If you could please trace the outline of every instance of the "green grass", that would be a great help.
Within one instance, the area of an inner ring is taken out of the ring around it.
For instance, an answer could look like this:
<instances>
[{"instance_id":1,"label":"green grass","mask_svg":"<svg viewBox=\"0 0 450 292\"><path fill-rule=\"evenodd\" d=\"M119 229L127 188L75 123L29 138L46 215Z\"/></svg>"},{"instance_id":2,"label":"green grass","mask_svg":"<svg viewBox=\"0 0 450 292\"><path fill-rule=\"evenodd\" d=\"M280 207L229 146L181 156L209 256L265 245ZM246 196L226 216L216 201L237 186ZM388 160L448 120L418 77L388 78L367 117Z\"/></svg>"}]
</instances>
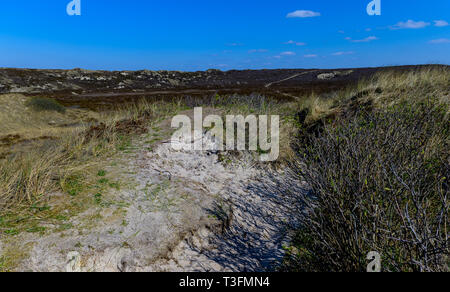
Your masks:
<instances>
[{"instance_id":1,"label":"green grass","mask_svg":"<svg viewBox=\"0 0 450 292\"><path fill-rule=\"evenodd\" d=\"M74 196L73 197L78 195L84 191L86 187L83 183L84 178L83 177L79 175L75 175L68 178L63 181L62 189L67 192L70 196Z\"/></svg>"},{"instance_id":2,"label":"green grass","mask_svg":"<svg viewBox=\"0 0 450 292\"><path fill-rule=\"evenodd\" d=\"M39 226L34 226L25 230L27 231L25 232L32 233L39 233L43 234L47 229L45 227Z\"/></svg>"},{"instance_id":3,"label":"green grass","mask_svg":"<svg viewBox=\"0 0 450 292\"><path fill-rule=\"evenodd\" d=\"M21 232L20 231L14 228L12 229L6 229L4 232L4 234L9 235L17 235Z\"/></svg>"},{"instance_id":4,"label":"green grass","mask_svg":"<svg viewBox=\"0 0 450 292\"><path fill-rule=\"evenodd\" d=\"M69 230L73 228L73 224L69 223L65 223L67 224L63 224L59 225L59 226L56 231L59 232Z\"/></svg>"},{"instance_id":5,"label":"green grass","mask_svg":"<svg viewBox=\"0 0 450 292\"><path fill-rule=\"evenodd\" d=\"M130 137L120 135L119 137L119 141L116 147L117 150L120 151L125 151L129 150L132 146L132 142L130 138Z\"/></svg>"},{"instance_id":6,"label":"green grass","mask_svg":"<svg viewBox=\"0 0 450 292\"><path fill-rule=\"evenodd\" d=\"M97 174L99 177L103 177L106 176L106 171L104 170L99 170Z\"/></svg>"},{"instance_id":7,"label":"green grass","mask_svg":"<svg viewBox=\"0 0 450 292\"><path fill-rule=\"evenodd\" d=\"M7 261L5 257L4 256L0 256L0 272L5 272L9 271L7 269Z\"/></svg>"},{"instance_id":8,"label":"green grass","mask_svg":"<svg viewBox=\"0 0 450 292\"><path fill-rule=\"evenodd\" d=\"M100 193L98 193L94 195L95 203L99 205L102 203L102 194Z\"/></svg>"},{"instance_id":9,"label":"green grass","mask_svg":"<svg viewBox=\"0 0 450 292\"><path fill-rule=\"evenodd\" d=\"M105 178L101 178L103 179L98 180L98 183L101 185L105 185L109 183L109 179Z\"/></svg>"},{"instance_id":10,"label":"green grass","mask_svg":"<svg viewBox=\"0 0 450 292\"><path fill-rule=\"evenodd\" d=\"M36 111L55 111L60 113L64 113L66 112L66 108L53 99L41 97L34 97L32 98L26 102L26 105Z\"/></svg>"}]
</instances>

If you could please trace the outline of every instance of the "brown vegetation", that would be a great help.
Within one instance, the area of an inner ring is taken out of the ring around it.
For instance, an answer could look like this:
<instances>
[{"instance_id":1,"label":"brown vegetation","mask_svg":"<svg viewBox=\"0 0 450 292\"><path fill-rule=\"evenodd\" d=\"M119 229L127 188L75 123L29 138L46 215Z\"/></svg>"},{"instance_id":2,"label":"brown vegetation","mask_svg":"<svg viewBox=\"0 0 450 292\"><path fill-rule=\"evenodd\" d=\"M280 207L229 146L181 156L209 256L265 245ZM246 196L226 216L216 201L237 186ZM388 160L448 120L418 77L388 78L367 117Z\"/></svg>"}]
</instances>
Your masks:
<instances>
[{"instance_id":1,"label":"brown vegetation","mask_svg":"<svg viewBox=\"0 0 450 292\"><path fill-rule=\"evenodd\" d=\"M302 215L304 224L296 239L296 249L289 269L312 271L366 271L366 255L373 250L382 254L383 271L448 271L448 207L450 164L449 87L450 73L446 70L427 70L402 74L384 73L360 85L355 95L347 91L337 95L334 104L318 110L314 106L309 110L313 115L303 129L299 145L297 169L310 184L312 192L303 198L307 212Z\"/></svg>"}]
</instances>

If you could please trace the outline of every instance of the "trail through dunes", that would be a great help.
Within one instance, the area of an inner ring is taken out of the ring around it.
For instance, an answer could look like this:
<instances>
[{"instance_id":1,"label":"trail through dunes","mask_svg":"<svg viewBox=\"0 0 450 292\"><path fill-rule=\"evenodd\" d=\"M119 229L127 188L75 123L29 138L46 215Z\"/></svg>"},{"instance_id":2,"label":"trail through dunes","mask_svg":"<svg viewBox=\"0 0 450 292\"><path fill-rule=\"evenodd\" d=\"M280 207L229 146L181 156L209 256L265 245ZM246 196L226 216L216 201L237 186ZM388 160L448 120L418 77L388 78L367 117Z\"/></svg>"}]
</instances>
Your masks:
<instances>
[{"instance_id":1,"label":"trail through dunes","mask_svg":"<svg viewBox=\"0 0 450 292\"><path fill-rule=\"evenodd\" d=\"M134 150L122 157L120 162L107 171L116 171L121 178L131 182L129 187L114 191L106 197L100 206L91 208L70 221L74 228L45 235L23 234L17 242L28 253L17 270L48 271L262 271L275 269L284 257L284 247L288 245L292 231L297 225L298 210L297 193L305 191L306 185L300 182L288 171L269 170L253 163L242 152L238 159L224 163L222 153L211 151L173 151L169 140L156 142L140 139L133 144ZM163 121L158 130L160 136L168 137L170 121ZM205 143L214 143L205 132Z\"/></svg>"}]
</instances>

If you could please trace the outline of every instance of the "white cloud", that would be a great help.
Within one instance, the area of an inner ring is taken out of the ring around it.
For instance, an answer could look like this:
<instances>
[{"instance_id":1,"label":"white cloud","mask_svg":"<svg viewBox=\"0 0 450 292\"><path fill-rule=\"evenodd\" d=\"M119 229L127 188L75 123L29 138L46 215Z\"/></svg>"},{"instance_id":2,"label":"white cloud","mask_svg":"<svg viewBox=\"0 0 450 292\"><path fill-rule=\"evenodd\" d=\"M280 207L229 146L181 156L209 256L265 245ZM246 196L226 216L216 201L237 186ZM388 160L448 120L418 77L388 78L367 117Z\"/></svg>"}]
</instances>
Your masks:
<instances>
[{"instance_id":1,"label":"white cloud","mask_svg":"<svg viewBox=\"0 0 450 292\"><path fill-rule=\"evenodd\" d=\"M447 21L443 20L435 20L434 23L436 24L433 24L437 27L444 27L449 25L449 23Z\"/></svg>"},{"instance_id":2,"label":"white cloud","mask_svg":"<svg viewBox=\"0 0 450 292\"><path fill-rule=\"evenodd\" d=\"M345 38L345 39L355 43L359 43L368 42L374 41L379 39L379 38L374 36L370 36L363 39L355 40L353 40L353 39L349 37Z\"/></svg>"},{"instance_id":3,"label":"white cloud","mask_svg":"<svg viewBox=\"0 0 450 292\"><path fill-rule=\"evenodd\" d=\"M285 52L283 52L279 55L284 56L294 56L297 54L295 52L287 51Z\"/></svg>"},{"instance_id":4,"label":"white cloud","mask_svg":"<svg viewBox=\"0 0 450 292\"><path fill-rule=\"evenodd\" d=\"M336 52L332 54L333 56L337 56L350 55L355 53L352 51L342 51L340 52Z\"/></svg>"},{"instance_id":5,"label":"white cloud","mask_svg":"<svg viewBox=\"0 0 450 292\"><path fill-rule=\"evenodd\" d=\"M434 44L439 44L450 43L450 39L442 38L440 39L431 40L429 43Z\"/></svg>"},{"instance_id":6,"label":"white cloud","mask_svg":"<svg viewBox=\"0 0 450 292\"><path fill-rule=\"evenodd\" d=\"M295 42L297 41L290 40L290 41L283 43L288 45L290 44L294 44L298 46L304 46L307 44L303 42Z\"/></svg>"},{"instance_id":7,"label":"white cloud","mask_svg":"<svg viewBox=\"0 0 450 292\"><path fill-rule=\"evenodd\" d=\"M265 49L252 49L254 50L250 50L247 52L252 53L263 53L269 51Z\"/></svg>"},{"instance_id":8,"label":"white cloud","mask_svg":"<svg viewBox=\"0 0 450 292\"><path fill-rule=\"evenodd\" d=\"M319 56L315 54L314 54L308 54L303 56L306 58L315 58Z\"/></svg>"},{"instance_id":9,"label":"white cloud","mask_svg":"<svg viewBox=\"0 0 450 292\"><path fill-rule=\"evenodd\" d=\"M288 14L287 13L287 18L304 18L317 17L322 15L318 12L311 11L307 10L299 10L292 12Z\"/></svg>"},{"instance_id":10,"label":"white cloud","mask_svg":"<svg viewBox=\"0 0 450 292\"><path fill-rule=\"evenodd\" d=\"M220 68L229 67L229 65L227 64L214 64L210 63L209 66L212 68Z\"/></svg>"},{"instance_id":11,"label":"white cloud","mask_svg":"<svg viewBox=\"0 0 450 292\"><path fill-rule=\"evenodd\" d=\"M228 46L235 47L244 45L240 43L230 43L226 45Z\"/></svg>"},{"instance_id":12,"label":"white cloud","mask_svg":"<svg viewBox=\"0 0 450 292\"><path fill-rule=\"evenodd\" d=\"M430 25L430 23L422 21L417 21L409 20L405 22L400 22L395 25L390 27L392 29L418 29L426 27Z\"/></svg>"},{"instance_id":13,"label":"white cloud","mask_svg":"<svg viewBox=\"0 0 450 292\"><path fill-rule=\"evenodd\" d=\"M279 59L280 59L285 56L294 56L297 54L294 52L288 51L284 51L286 52L283 52L278 55L274 56L274 58Z\"/></svg>"}]
</instances>

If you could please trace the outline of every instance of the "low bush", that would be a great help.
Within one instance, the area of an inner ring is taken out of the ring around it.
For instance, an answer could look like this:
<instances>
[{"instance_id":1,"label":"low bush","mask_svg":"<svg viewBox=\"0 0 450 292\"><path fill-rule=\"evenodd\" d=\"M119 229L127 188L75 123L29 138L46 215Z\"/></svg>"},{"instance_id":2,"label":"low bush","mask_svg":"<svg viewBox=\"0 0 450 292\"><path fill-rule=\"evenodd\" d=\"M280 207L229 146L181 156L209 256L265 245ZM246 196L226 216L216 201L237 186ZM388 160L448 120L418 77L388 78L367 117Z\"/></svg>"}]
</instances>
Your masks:
<instances>
[{"instance_id":1,"label":"low bush","mask_svg":"<svg viewBox=\"0 0 450 292\"><path fill-rule=\"evenodd\" d=\"M382 255L382 270L387 271L448 271L448 205L450 166L448 107L435 99L424 99L413 102L403 102L379 111L360 110L354 114L323 126L321 131L308 134L299 146L299 157L298 170L311 187L311 193L303 198L307 212L301 215L304 223L295 240L296 252L289 270L312 271L365 271L368 263L366 256L373 250Z\"/></svg>"}]
</instances>

